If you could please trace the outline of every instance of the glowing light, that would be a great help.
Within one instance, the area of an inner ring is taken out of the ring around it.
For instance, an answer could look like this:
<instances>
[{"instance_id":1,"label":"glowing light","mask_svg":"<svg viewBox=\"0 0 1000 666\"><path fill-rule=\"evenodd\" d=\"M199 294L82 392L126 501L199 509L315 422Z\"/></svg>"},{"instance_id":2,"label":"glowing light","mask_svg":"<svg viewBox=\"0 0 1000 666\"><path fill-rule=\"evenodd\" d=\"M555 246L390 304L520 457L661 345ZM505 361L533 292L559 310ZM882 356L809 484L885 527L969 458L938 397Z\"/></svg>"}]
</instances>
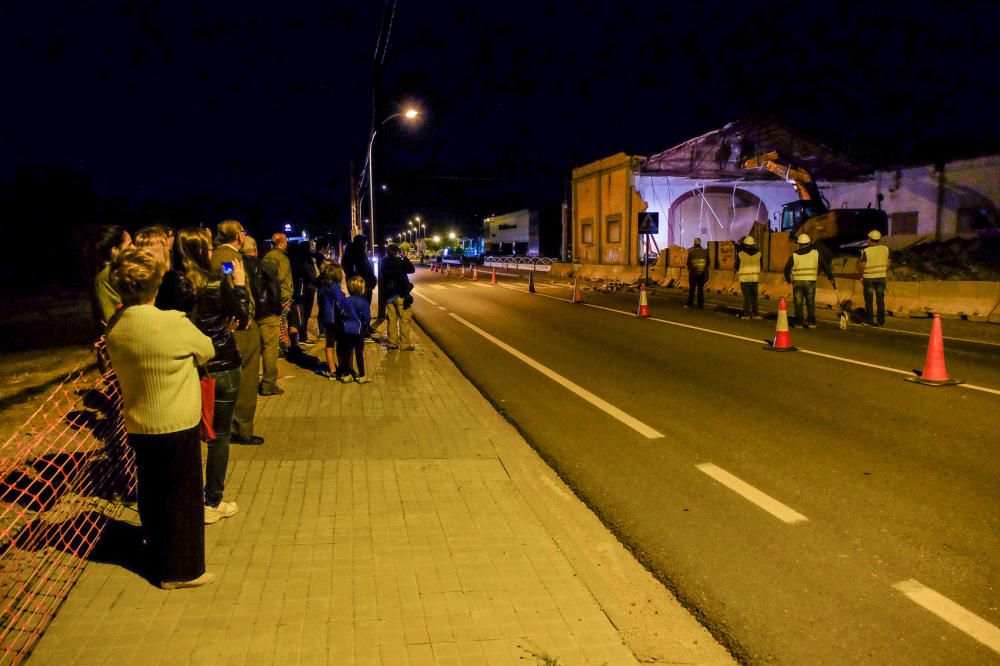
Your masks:
<instances>
[{"instance_id":1,"label":"glowing light","mask_svg":"<svg viewBox=\"0 0 1000 666\"><path fill-rule=\"evenodd\" d=\"M416 109L411 107L404 112L404 116L408 119L414 119L419 116L419 111Z\"/></svg>"}]
</instances>

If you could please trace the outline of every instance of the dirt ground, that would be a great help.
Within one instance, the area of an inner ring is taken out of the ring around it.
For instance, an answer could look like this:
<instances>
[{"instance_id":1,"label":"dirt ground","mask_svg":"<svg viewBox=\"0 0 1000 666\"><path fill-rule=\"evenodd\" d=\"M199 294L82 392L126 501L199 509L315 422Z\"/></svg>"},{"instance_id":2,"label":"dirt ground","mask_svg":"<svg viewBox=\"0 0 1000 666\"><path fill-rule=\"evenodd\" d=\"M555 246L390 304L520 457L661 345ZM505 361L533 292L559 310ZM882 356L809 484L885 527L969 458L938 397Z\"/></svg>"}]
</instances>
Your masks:
<instances>
[{"instance_id":1,"label":"dirt ground","mask_svg":"<svg viewBox=\"0 0 1000 666\"><path fill-rule=\"evenodd\" d=\"M90 367L96 379L95 355L92 349L94 330L89 301L82 293L58 292L40 295L17 297L6 296L0 302L0 349L2 356L0 367L0 443L6 442L12 433L29 418L49 392L72 371L79 367Z\"/></svg>"}]
</instances>

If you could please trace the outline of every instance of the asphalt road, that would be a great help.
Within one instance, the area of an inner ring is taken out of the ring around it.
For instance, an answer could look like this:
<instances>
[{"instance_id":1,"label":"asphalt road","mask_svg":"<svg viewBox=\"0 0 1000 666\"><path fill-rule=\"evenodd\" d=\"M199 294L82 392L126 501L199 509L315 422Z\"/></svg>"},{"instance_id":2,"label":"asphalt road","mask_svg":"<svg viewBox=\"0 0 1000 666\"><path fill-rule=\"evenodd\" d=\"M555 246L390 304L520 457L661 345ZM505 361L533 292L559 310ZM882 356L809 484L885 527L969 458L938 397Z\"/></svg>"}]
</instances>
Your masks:
<instances>
[{"instance_id":1,"label":"asphalt road","mask_svg":"<svg viewBox=\"0 0 1000 666\"><path fill-rule=\"evenodd\" d=\"M833 325L792 333L792 342L805 351L781 354L763 350L763 341L774 336L774 321L740 321L723 309L687 310L674 298L652 300L650 319L635 318L636 294L586 294L587 304L573 305L566 287L539 283L536 294L527 293L523 281L492 286L417 270L415 318L455 362L652 571L743 661L800 664L975 664L1000 662L1000 481L998 410L1000 406L1000 346L947 340L948 373L972 385L934 388L903 381L910 369L923 367L927 337L854 327L843 332Z\"/></svg>"}]
</instances>

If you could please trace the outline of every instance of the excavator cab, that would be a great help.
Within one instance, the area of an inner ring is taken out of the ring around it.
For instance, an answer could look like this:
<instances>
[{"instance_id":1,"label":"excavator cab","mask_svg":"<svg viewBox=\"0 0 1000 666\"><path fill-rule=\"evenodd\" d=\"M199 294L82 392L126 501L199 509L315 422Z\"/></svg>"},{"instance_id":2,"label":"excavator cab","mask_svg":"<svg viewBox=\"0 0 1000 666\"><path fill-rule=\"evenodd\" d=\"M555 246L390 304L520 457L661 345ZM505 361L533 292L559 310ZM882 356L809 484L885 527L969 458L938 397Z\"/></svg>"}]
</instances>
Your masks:
<instances>
[{"instance_id":1,"label":"excavator cab","mask_svg":"<svg viewBox=\"0 0 1000 666\"><path fill-rule=\"evenodd\" d=\"M827 212L827 208L820 201L814 200L800 200L783 205L781 215L780 231L795 232L808 220L813 217Z\"/></svg>"}]
</instances>

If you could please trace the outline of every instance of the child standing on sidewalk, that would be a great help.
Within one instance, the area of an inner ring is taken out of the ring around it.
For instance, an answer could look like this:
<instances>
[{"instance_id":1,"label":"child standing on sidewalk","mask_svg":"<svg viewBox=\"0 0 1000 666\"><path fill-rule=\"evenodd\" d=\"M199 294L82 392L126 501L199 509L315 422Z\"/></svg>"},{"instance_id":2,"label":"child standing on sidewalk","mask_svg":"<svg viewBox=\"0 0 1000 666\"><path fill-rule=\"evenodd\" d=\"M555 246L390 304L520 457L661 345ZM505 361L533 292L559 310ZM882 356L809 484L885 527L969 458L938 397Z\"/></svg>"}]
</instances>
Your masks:
<instances>
[{"instance_id":1,"label":"child standing on sidewalk","mask_svg":"<svg viewBox=\"0 0 1000 666\"><path fill-rule=\"evenodd\" d=\"M319 322L324 330L326 341L325 355L328 369L320 373L325 377L332 380L337 378L335 355L336 341L342 326L342 317L337 314L343 312L346 306L347 298L342 289L343 271L340 265L329 260L323 265L319 278L321 286L318 292L319 314Z\"/></svg>"},{"instance_id":2,"label":"child standing on sidewalk","mask_svg":"<svg viewBox=\"0 0 1000 666\"><path fill-rule=\"evenodd\" d=\"M348 279L348 290L350 295L346 300L342 315L342 332L336 343L338 362L338 372L340 381L347 383L356 379L358 383L365 383L369 381L365 374L364 359L364 337L370 333L371 322L370 305L363 295L365 291L365 280L358 275ZM351 353L353 351L357 368L355 373L352 369Z\"/></svg>"}]
</instances>

